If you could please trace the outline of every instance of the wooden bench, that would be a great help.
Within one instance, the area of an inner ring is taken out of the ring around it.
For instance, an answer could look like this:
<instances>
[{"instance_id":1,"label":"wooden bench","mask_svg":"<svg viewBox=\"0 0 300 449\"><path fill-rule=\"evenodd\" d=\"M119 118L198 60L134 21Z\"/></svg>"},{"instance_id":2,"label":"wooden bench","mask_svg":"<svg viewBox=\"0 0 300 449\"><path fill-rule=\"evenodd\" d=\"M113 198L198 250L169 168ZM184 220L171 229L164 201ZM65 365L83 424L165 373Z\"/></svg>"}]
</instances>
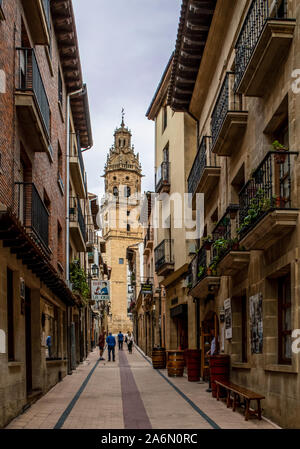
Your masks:
<instances>
[{"instance_id":1,"label":"wooden bench","mask_svg":"<svg viewBox=\"0 0 300 449\"><path fill-rule=\"evenodd\" d=\"M221 387L227 390L227 408L229 408L231 404L231 393L233 393L233 411L235 411L237 403L238 396L242 396L246 402L245 417L246 422L248 419L250 414L257 416L260 421L261 419L261 400L266 397L245 388L239 386L230 382L225 381L221 381L215 380L217 388L217 399L219 402L220 394L220 387ZM253 400L257 401L257 410L250 410L250 402Z\"/></svg>"}]
</instances>

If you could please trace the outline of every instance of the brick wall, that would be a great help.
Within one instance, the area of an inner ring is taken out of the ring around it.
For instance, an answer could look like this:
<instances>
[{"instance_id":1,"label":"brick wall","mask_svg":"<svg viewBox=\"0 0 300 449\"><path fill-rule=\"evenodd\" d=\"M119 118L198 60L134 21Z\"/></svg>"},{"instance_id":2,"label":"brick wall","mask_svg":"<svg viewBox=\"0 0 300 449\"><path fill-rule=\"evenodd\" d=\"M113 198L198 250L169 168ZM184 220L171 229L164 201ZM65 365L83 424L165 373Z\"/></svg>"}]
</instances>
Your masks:
<instances>
[{"instance_id":1,"label":"brick wall","mask_svg":"<svg viewBox=\"0 0 300 449\"><path fill-rule=\"evenodd\" d=\"M56 270L58 258L65 269L65 250L66 228L65 224L66 210L66 197L62 193L57 182L58 164L58 141L62 152L62 163L60 169L60 173L66 189L66 146L67 142L66 97L64 88L62 114L58 104L58 69L60 62L56 39L52 28L52 62L53 75L46 53L46 46L35 46L35 53L45 88L51 111L51 143L53 150L53 161L47 153L33 152L30 137L18 115L14 104L14 90L17 83L19 60L15 48L21 46L22 30L22 16L24 23L25 29L31 42L30 29L26 23L26 18L23 13L22 2L18 0L13 2L8 1L3 4L6 20L0 23L0 70L5 71L6 85L6 93L0 93L0 143L1 161L0 184L0 202L10 207L16 199L14 195L14 182L22 180L21 160L25 161L26 173L26 182L31 178L43 200L45 192L50 201L49 246L52 252L51 261ZM57 225L58 219L62 228L59 248Z\"/></svg>"}]
</instances>

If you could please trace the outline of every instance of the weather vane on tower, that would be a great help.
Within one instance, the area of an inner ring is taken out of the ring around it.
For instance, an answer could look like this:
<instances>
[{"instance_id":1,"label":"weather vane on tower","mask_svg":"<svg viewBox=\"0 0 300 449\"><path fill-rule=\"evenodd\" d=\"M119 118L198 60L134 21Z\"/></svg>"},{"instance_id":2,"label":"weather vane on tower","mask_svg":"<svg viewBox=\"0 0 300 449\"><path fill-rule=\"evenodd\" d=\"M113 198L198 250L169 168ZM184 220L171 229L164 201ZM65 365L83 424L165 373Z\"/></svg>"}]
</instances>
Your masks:
<instances>
[{"instance_id":1,"label":"weather vane on tower","mask_svg":"<svg viewBox=\"0 0 300 449\"><path fill-rule=\"evenodd\" d=\"M121 113L122 111L122 121L121 125L124 126L124 122L125 112L123 107Z\"/></svg>"}]
</instances>

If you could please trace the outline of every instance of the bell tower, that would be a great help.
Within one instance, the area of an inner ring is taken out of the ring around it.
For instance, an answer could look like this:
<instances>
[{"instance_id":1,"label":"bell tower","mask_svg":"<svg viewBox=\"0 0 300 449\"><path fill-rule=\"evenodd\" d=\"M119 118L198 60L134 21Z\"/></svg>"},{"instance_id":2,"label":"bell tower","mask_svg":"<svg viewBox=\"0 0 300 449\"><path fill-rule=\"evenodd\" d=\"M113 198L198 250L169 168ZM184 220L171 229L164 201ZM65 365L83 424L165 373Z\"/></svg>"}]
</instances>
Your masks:
<instances>
[{"instance_id":1,"label":"bell tower","mask_svg":"<svg viewBox=\"0 0 300 449\"><path fill-rule=\"evenodd\" d=\"M135 154L134 147L131 142L132 135L130 130L125 126L123 109L121 126L114 131L114 143L109 151L106 164L104 169L105 193L101 208L103 237L106 242L106 263L111 269L110 287L111 315L108 325L109 331L113 333L132 331L132 322L128 314L128 274L127 247L135 247L142 242L142 229L139 223L137 208L140 199L142 171L139 159L139 154Z\"/></svg>"}]
</instances>

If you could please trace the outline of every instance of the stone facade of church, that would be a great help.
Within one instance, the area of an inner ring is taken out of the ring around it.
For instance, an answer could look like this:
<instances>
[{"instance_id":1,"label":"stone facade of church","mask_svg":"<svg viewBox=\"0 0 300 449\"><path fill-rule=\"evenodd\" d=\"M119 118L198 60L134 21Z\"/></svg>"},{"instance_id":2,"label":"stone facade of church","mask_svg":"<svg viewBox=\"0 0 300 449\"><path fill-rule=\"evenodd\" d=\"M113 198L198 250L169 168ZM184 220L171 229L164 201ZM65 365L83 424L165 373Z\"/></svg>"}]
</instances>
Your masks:
<instances>
[{"instance_id":1,"label":"stone facade of church","mask_svg":"<svg viewBox=\"0 0 300 449\"><path fill-rule=\"evenodd\" d=\"M103 238L106 242L106 263L111 268L110 289L110 297L111 305L108 326L109 332L116 333L120 330L123 332L132 331L132 321L128 311L128 290L130 282L128 271L127 252L128 247L136 248L142 240L142 230L139 224L139 213L137 208L141 191L141 180L142 176L139 155L134 153L134 148L131 142L131 131L125 126L123 118L121 125L114 133L114 144L110 149L104 171L105 185L105 196L102 203Z\"/></svg>"}]
</instances>

